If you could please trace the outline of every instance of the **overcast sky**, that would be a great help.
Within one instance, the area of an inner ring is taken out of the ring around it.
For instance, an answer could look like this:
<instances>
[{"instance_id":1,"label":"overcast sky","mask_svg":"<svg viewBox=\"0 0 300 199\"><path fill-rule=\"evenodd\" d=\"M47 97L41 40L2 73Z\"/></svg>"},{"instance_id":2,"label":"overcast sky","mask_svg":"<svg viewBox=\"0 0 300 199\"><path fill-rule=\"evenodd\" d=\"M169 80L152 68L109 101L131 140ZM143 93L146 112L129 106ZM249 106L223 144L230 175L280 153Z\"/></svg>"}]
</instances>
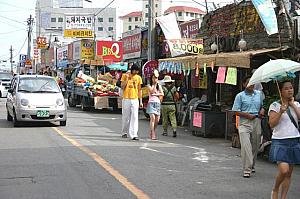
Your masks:
<instances>
[{"instance_id":1,"label":"overcast sky","mask_svg":"<svg viewBox=\"0 0 300 199\"><path fill-rule=\"evenodd\" d=\"M9 49L12 44L13 50L14 61L18 61L18 54L26 54L27 50L27 41L25 41L27 37L27 28L26 21L31 13L34 18L35 14L35 8L36 0L0 0L0 45L1 43L0 52L0 60L5 60L9 59ZM142 0L115 0L110 6L117 8L117 17L122 16L130 12L142 10ZM163 4L163 11L169 7L172 6L182 5L194 7L201 9L205 11L205 7L193 2L193 0L162 0ZM93 3L84 3L84 7L97 7L101 8L108 4L112 0L92 0ZM229 3L233 2L233 0L218 0L210 1L208 0L209 4L207 5L212 6L210 2L214 2L217 6L219 4L223 6ZM121 23L118 18L117 25L117 35L120 35L121 31ZM204 5L205 0L194 0ZM34 32L33 38L35 38L35 34ZM35 32L35 26L34 29Z\"/></svg>"}]
</instances>

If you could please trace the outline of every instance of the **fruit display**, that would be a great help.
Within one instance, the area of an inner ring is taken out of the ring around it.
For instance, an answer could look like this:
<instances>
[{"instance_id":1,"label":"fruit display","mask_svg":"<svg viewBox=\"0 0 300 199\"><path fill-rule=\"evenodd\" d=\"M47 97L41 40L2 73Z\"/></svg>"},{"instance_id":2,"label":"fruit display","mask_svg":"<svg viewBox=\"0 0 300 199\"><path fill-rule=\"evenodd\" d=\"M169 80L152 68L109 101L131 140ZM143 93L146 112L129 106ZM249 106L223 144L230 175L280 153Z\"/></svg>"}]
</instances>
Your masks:
<instances>
[{"instance_id":1,"label":"fruit display","mask_svg":"<svg viewBox=\"0 0 300 199\"><path fill-rule=\"evenodd\" d=\"M112 84L113 81L107 80L104 78L96 78L98 79L96 83L92 77L85 75L83 80L82 75L76 77L74 82L76 85L77 86L81 87L86 90L90 91L94 97L98 96L102 97L103 96L119 96L118 89L115 85L116 84Z\"/></svg>"}]
</instances>

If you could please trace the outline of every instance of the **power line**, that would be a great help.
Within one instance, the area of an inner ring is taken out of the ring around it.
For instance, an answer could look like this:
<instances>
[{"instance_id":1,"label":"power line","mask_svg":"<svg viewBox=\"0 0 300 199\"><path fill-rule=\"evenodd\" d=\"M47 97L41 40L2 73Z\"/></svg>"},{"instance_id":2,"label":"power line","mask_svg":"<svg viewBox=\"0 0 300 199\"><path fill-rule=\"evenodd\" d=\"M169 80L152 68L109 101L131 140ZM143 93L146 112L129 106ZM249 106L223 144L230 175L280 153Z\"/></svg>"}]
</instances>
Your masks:
<instances>
[{"instance_id":1,"label":"power line","mask_svg":"<svg viewBox=\"0 0 300 199\"><path fill-rule=\"evenodd\" d=\"M0 17L7 19L14 22L19 23L23 25L24 25L26 24L13 19L11 19L7 17L0 15Z\"/></svg>"},{"instance_id":2,"label":"power line","mask_svg":"<svg viewBox=\"0 0 300 199\"><path fill-rule=\"evenodd\" d=\"M14 32L23 31L27 31L24 29L17 29L19 30L15 30L8 32L1 33L0 31L0 35L9 34Z\"/></svg>"}]
</instances>

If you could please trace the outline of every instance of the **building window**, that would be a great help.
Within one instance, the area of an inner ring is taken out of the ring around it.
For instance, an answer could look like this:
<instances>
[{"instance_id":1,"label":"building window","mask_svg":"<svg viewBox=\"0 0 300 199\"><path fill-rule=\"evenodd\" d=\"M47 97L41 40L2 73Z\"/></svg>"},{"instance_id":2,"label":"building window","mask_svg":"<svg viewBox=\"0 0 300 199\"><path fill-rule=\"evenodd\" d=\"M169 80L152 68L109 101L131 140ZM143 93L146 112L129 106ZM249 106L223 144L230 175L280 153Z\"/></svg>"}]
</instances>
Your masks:
<instances>
[{"instance_id":1,"label":"building window","mask_svg":"<svg viewBox=\"0 0 300 199\"><path fill-rule=\"evenodd\" d=\"M193 17L194 17L195 13L190 13L190 16Z\"/></svg>"},{"instance_id":2,"label":"building window","mask_svg":"<svg viewBox=\"0 0 300 199\"><path fill-rule=\"evenodd\" d=\"M145 22L145 26L148 26L148 22Z\"/></svg>"},{"instance_id":3,"label":"building window","mask_svg":"<svg viewBox=\"0 0 300 199\"><path fill-rule=\"evenodd\" d=\"M145 13L145 17L148 18L148 13Z\"/></svg>"},{"instance_id":4,"label":"building window","mask_svg":"<svg viewBox=\"0 0 300 199\"><path fill-rule=\"evenodd\" d=\"M158 4L155 4L155 7L158 8Z\"/></svg>"},{"instance_id":5,"label":"building window","mask_svg":"<svg viewBox=\"0 0 300 199\"><path fill-rule=\"evenodd\" d=\"M182 12L178 12L178 16L182 16Z\"/></svg>"},{"instance_id":6,"label":"building window","mask_svg":"<svg viewBox=\"0 0 300 199\"><path fill-rule=\"evenodd\" d=\"M51 27L51 29L56 29L56 27Z\"/></svg>"},{"instance_id":7,"label":"building window","mask_svg":"<svg viewBox=\"0 0 300 199\"><path fill-rule=\"evenodd\" d=\"M128 30L131 30L132 28L132 26L128 26Z\"/></svg>"},{"instance_id":8,"label":"building window","mask_svg":"<svg viewBox=\"0 0 300 199\"><path fill-rule=\"evenodd\" d=\"M115 29L112 27L108 27L108 31L113 31Z\"/></svg>"},{"instance_id":9,"label":"building window","mask_svg":"<svg viewBox=\"0 0 300 199\"><path fill-rule=\"evenodd\" d=\"M109 18L109 22L114 22L114 19L113 18Z\"/></svg>"},{"instance_id":10,"label":"building window","mask_svg":"<svg viewBox=\"0 0 300 199\"><path fill-rule=\"evenodd\" d=\"M145 6L145 8L148 8L149 7L147 3Z\"/></svg>"},{"instance_id":11,"label":"building window","mask_svg":"<svg viewBox=\"0 0 300 199\"><path fill-rule=\"evenodd\" d=\"M155 16L158 17L158 13L156 11Z\"/></svg>"},{"instance_id":12,"label":"building window","mask_svg":"<svg viewBox=\"0 0 300 199\"><path fill-rule=\"evenodd\" d=\"M62 27L58 27L58 29L62 30L63 28Z\"/></svg>"},{"instance_id":13,"label":"building window","mask_svg":"<svg viewBox=\"0 0 300 199\"><path fill-rule=\"evenodd\" d=\"M135 17L135 21L138 21L138 17Z\"/></svg>"},{"instance_id":14,"label":"building window","mask_svg":"<svg viewBox=\"0 0 300 199\"><path fill-rule=\"evenodd\" d=\"M198 14L195 14L195 18L198 18Z\"/></svg>"},{"instance_id":15,"label":"building window","mask_svg":"<svg viewBox=\"0 0 300 199\"><path fill-rule=\"evenodd\" d=\"M98 22L103 22L103 18L98 17Z\"/></svg>"},{"instance_id":16,"label":"building window","mask_svg":"<svg viewBox=\"0 0 300 199\"><path fill-rule=\"evenodd\" d=\"M103 31L103 27L98 27L98 31Z\"/></svg>"},{"instance_id":17,"label":"building window","mask_svg":"<svg viewBox=\"0 0 300 199\"><path fill-rule=\"evenodd\" d=\"M51 18L51 22L56 22L56 18Z\"/></svg>"},{"instance_id":18,"label":"building window","mask_svg":"<svg viewBox=\"0 0 300 199\"><path fill-rule=\"evenodd\" d=\"M139 28L139 26L137 25L135 25L135 28Z\"/></svg>"},{"instance_id":19,"label":"building window","mask_svg":"<svg viewBox=\"0 0 300 199\"><path fill-rule=\"evenodd\" d=\"M58 22L63 22L63 18L58 18Z\"/></svg>"},{"instance_id":20,"label":"building window","mask_svg":"<svg viewBox=\"0 0 300 199\"><path fill-rule=\"evenodd\" d=\"M186 12L186 16L189 16L189 12Z\"/></svg>"},{"instance_id":21,"label":"building window","mask_svg":"<svg viewBox=\"0 0 300 199\"><path fill-rule=\"evenodd\" d=\"M132 22L132 18L130 16L128 19L129 22Z\"/></svg>"}]
</instances>

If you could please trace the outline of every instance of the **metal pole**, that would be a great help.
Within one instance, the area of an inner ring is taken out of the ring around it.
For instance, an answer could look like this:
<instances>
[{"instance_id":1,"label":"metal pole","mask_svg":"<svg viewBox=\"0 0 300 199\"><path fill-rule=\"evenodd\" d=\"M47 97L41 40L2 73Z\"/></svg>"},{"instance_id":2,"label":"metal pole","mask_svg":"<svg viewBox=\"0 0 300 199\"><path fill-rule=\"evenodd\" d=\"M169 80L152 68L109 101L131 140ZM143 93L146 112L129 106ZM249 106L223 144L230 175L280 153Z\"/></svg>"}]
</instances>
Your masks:
<instances>
[{"instance_id":1,"label":"metal pole","mask_svg":"<svg viewBox=\"0 0 300 199\"><path fill-rule=\"evenodd\" d=\"M27 59L31 60L31 41L32 27L33 19L31 14L30 17L27 21L28 27L28 44L27 55Z\"/></svg>"},{"instance_id":2,"label":"metal pole","mask_svg":"<svg viewBox=\"0 0 300 199\"><path fill-rule=\"evenodd\" d=\"M155 14L155 7L153 1L155 0L148 0L148 61L151 60L155 59L155 51L154 46L155 40L154 36L155 32L155 22L154 18Z\"/></svg>"},{"instance_id":3,"label":"metal pole","mask_svg":"<svg viewBox=\"0 0 300 199\"><path fill-rule=\"evenodd\" d=\"M11 44L10 51L10 57L11 69L11 73L13 73L13 59L12 61L13 57L13 51L12 46Z\"/></svg>"},{"instance_id":4,"label":"metal pole","mask_svg":"<svg viewBox=\"0 0 300 199\"><path fill-rule=\"evenodd\" d=\"M95 41L93 41L94 47L94 60L96 60L96 14L94 14L94 23L93 24L94 28L93 26L94 32L94 36L93 40Z\"/></svg>"}]
</instances>

